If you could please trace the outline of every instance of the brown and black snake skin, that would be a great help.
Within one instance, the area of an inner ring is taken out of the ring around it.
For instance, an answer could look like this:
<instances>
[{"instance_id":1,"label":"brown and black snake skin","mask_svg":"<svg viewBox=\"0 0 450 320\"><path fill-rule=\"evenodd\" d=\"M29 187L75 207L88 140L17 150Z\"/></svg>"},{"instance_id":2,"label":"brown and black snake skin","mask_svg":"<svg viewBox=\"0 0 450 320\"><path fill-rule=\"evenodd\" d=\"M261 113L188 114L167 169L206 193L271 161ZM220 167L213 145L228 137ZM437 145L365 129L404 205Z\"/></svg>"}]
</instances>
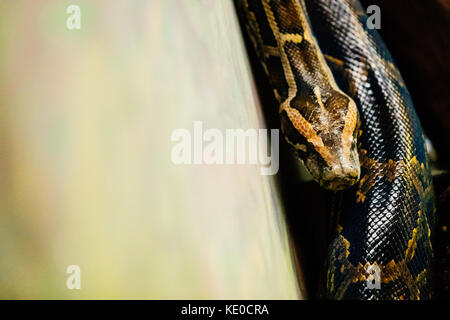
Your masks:
<instances>
[{"instance_id":1,"label":"brown and black snake skin","mask_svg":"<svg viewBox=\"0 0 450 320\"><path fill-rule=\"evenodd\" d=\"M338 190L335 212L337 228L329 247L326 280L326 298L333 299L422 299L431 297L431 272L432 250L431 242L435 220L434 195L422 129L406 86L387 49L377 32L368 28L366 12L356 0L236 0L239 13L245 22L246 28L278 101L281 127L284 135L298 157L304 163L314 179L327 189ZM372 286L378 279L379 286Z\"/></svg>"}]
</instances>

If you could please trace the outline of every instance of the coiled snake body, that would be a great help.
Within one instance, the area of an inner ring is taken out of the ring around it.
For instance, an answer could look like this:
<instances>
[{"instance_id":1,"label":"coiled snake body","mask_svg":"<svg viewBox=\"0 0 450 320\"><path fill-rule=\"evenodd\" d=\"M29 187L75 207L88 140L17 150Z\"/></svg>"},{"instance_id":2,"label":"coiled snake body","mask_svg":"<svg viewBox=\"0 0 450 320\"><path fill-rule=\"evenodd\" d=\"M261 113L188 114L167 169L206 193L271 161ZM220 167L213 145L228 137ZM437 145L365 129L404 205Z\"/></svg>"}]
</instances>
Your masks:
<instances>
[{"instance_id":1,"label":"coiled snake body","mask_svg":"<svg viewBox=\"0 0 450 320\"><path fill-rule=\"evenodd\" d=\"M336 210L337 229L329 248L326 289L328 299L412 299L429 298L431 294L432 231L434 224L434 197L429 166L424 144L424 136L407 89L387 49L376 31L367 28L367 16L357 0L238 0L238 9L242 14L247 30L269 79L275 95L280 103L280 122L285 138L313 176L323 187L334 190L347 189L338 192ZM379 281L379 286L370 286L371 280ZM310 21L314 29L314 37L309 25ZM357 138L359 156L356 150Z\"/></svg>"}]
</instances>

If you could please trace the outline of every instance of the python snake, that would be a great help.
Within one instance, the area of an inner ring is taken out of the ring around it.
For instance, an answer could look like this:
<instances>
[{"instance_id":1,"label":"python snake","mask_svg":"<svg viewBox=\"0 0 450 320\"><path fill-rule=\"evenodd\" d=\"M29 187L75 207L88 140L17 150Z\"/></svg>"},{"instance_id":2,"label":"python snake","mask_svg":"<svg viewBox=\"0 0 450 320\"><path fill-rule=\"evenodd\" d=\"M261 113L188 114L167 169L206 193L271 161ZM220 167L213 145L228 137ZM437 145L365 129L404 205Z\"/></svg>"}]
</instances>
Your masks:
<instances>
[{"instance_id":1,"label":"python snake","mask_svg":"<svg viewBox=\"0 0 450 320\"><path fill-rule=\"evenodd\" d=\"M431 272L433 227L435 222L434 194L422 130L407 89L386 47L376 31L369 29L365 12L357 0L237 0L237 8L245 23L245 27L279 104L279 114L282 132L286 140L317 182L322 186L337 192L335 210L336 232L329 246L326 280L326 297L332 299L418 299L431 297ZM379 287L369 286L375 278L379 280Z\"/></svg>"}]
</instances>

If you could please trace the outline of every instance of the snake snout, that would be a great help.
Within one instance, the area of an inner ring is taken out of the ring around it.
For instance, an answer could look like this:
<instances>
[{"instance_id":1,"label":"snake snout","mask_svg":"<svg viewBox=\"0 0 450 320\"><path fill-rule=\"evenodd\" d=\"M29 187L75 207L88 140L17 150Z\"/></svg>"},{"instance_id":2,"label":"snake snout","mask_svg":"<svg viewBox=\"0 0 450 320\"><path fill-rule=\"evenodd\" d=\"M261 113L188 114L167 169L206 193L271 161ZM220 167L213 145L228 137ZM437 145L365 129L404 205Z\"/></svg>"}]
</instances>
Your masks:
<instances>
[{"instance_id":1,"label":"snake snout","mask_svg":"<svg viewBox=\"0 0 450 320\"><path fill-rule=\"evenodd\" d=\"M360 170L358 166L343 169L342 168L324 169L321 178L319 182L321 186L327 189L332 190L342 190L350 187L356 183L359 180Z\"/></svg>"}]
</instances>

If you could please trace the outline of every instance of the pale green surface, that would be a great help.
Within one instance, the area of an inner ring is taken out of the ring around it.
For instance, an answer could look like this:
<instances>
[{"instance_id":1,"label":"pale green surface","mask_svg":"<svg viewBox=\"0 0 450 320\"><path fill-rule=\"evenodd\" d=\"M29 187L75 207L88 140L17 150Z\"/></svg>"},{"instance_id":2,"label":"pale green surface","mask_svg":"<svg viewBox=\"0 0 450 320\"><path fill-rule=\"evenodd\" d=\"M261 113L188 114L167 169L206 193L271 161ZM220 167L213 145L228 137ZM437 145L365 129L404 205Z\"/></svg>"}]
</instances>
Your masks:
<instances>
[{"instance_id":1,"label":"pale green surface","mask_svg":"<svg viewBox=\"0 0 450 320\"><path fill-rule=\"evenodd\" d=\"M260 175L258 165L175 166L170 160L172 130L179 128L192 128L193 120L202 120L208 128L255 128L263 126L257 106L242 41L231 1L187 0L133 1L127 0L67 1L1 0L0 5L0 105L0 298L123 298L294 299L302 297L297 287L282 212L278 204L272 178ZM83 27L78 31L67 31L65 8L73 2L81 6ZM66 290L66 267L72 264L80 265L82 274L82 290Z\"/></svg>"}]
</instances>

